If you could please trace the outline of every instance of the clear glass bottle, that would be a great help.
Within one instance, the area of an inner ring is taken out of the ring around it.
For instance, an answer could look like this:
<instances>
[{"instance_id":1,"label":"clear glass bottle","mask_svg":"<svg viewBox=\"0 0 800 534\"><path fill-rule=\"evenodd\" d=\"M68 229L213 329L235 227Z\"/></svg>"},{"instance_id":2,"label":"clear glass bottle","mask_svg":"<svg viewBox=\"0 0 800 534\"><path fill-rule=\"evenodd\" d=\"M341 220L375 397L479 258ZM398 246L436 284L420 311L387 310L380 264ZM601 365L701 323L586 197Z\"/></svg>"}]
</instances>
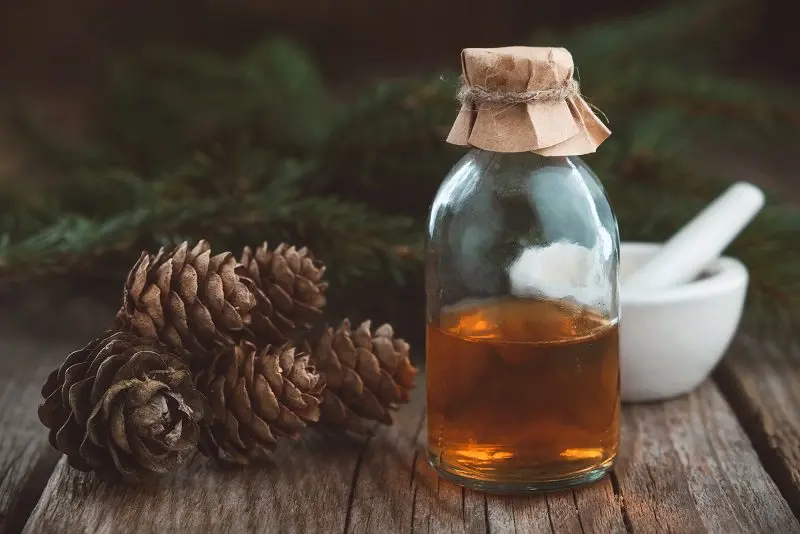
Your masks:
<instances>
[{"instance_id":1,"label":"clear glass bottle","mask_svg":"<svg viewBox=\"0 0 800 534\"><path fill-rule=\"evenodd\" d=\"M432 205L428 226L426 263L428 444L430 464L444 477L480 490L510 493L554 490L596 481L612 467L618 449L620 418L618 335L619 308L618 289L619 239L616 219L600 181L579 157L544 157L532 152L503 153L472 149L457 163L442 184Z\"/></svg>"}]
</instances>

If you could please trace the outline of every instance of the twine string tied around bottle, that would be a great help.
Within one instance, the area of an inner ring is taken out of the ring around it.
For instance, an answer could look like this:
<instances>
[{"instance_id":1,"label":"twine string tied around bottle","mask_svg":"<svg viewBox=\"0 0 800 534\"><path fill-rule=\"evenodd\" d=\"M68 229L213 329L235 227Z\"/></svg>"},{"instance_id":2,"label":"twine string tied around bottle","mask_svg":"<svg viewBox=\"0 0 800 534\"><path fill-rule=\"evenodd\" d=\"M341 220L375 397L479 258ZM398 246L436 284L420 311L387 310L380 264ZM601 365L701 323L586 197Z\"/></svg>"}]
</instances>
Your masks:
<instances>
[{"instance_id":1,"label":"twine string tied around bottle","mask_svg":"<svg viewBox=\"0 0 800 534\"><path fill-rule=\"evenodd\" d=\"M461 80L462 84L456 94L456 99L464 105L477 106L481 104L490 104L503 106L507 105L526 104L537 102L556 102L565 100L569 98L581 96L579 83L573 78L568 79L561 85L544 89L523 91L494 90L477 85L469 85L462 75Z\"/></svg>"}]
</instances>

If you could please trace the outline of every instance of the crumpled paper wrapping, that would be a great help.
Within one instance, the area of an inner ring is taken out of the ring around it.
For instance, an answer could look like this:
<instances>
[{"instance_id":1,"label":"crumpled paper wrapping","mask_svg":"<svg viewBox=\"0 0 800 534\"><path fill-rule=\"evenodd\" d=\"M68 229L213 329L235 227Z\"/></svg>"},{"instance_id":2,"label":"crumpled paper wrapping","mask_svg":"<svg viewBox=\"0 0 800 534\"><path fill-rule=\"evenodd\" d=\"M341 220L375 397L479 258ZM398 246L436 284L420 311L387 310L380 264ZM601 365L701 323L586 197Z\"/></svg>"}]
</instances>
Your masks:
<instances>
[{"instance_id":1,"label":"crumpled paper wrapping","mask_svg":"<svg viewBox=\"0 0 800 534\"><path fill-rule=\"evenodd\" d=\"M577 92L562 100L537 100L526 103L510 104L481 103L477 104L463 104L448 136L447 142L497 152L533 152L546 156L565 156L592 153L611 133ZM508 92L543 91L565 86L573 80L574 68L571 54L563 48L521 47L516 46L497 48L468 48L461 51L463 83L493 91Z\"/></svg>"}]
</instances>

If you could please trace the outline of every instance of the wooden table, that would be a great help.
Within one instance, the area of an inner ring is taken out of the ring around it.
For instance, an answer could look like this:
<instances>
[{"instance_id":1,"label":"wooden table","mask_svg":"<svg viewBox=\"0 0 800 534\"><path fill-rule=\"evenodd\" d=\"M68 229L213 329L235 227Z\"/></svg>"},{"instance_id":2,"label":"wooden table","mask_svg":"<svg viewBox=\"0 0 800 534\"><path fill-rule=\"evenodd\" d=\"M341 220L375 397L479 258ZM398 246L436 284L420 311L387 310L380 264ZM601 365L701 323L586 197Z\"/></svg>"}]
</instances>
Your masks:
<instances>
[{"instance_id":1,"label":"wooden table","mask_svg":"<svg viewBox=\"0 0 800 534\"><path fill-rule=\"evenodd\" d=\"M118 487L102 484L89 475L73 471L47 443L46 434L35 414L44 377L69 351L88 339L102 310L87 311L87 302L64 306L55 317L28 316L0 298L0 364L0 532L409 532L655 532L800 533L800 345L791 339L764 339L742 335L713 378L691 395L667 402L625 407L623 414L623 448L620 462L610 477L582 490L532 497L500 497L466 490L437 478L426 463L423 446L425 439L425 403L422 376L412 402L398 413L394 427L378 429L368 440L356 441L310 433L298 443L283 442L271 466L246 471L217 469L199 455L173 475L146 487ZM48 325L66 325L57 336Z\"/></svg>"}]
</instances>

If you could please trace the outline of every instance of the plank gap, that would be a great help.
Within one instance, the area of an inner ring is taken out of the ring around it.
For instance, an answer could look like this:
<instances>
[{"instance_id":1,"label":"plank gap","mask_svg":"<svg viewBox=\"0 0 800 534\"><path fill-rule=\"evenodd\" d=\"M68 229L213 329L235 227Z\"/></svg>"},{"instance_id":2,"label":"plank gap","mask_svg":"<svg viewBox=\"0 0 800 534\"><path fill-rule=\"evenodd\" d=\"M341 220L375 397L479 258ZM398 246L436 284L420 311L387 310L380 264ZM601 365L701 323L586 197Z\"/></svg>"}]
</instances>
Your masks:
<instances>
[{"instance_id":1,"label":"plank gap","mask_svg":"<svg viewBox=\"0 0 800 534\"><path fill-rule=\"evenodd\" d=\"M414 452L410 469L410 480L409 487L413 486L415 481L416 469L420 449L418 445L418 441L426 420L427 406L424 402L421 411L420 409L419 421L418 423L412 439L412 443L414 447Z\"/></svg>"},{"instance_id":2,"label":"plank gap","mask_svg":"<svg viewBox=\"0 0 800 534\"><path fill-rule=\"evenodd\" d=\"M415 520L415 516L417 496L417 487L414 485L413 490L411 508L411 513L410 532L413 534L414 532Z\"/></svg>"},{"instance_id":3,"label":"plank gap","mask_svg":"<svg viewBox=\"0 0 800 534\"><path fill-rule=\"evenodd\" d=\"M613 470L609 472L609 478L614 496L621 512L626 532L629 534L633 533L632 523L625 505L625 501L621 491L620 484L616 473Z\"/></svg>"},{"instance_id":4,"label":"plank gap","mask_svg":"<svg viewBox=\"0 0 800 534\"><path fill-rule=\"evenodd\" d=\"M357 458L349 491L344 526L343 533L346 534L349 530L353 505L359 476L364 457L368 448L370 443L372 442L373 434L371 433L367 438L360 450Z\"/></svg>"},{"instance_id":5,"label":"plank gap","mask_svg":"<svg viewBox=\"0 0 800 534\"><path fill-rule=\"evenodd\" d=\"M547 513L548 520L550 528L550 530L553 534L557 534L553 523L549 497L546 493L544 497ZM513 507L512 509L512 519L513 517Z\"/></svg>"},{"instance_id":6,"label":"plank gap","mask_svg":"<svg viewBox=\"0 0 800 534\"><path fill-rule=\"evenodd\" d=\"M491 534L491 530L489 516L488 502L486 494L483 495L484 507L484 512L485 526L486 532L487 534Z\"/></svg>"},{"instance_id":7,"label":"plank gap","mask_svg":"<svg viewBox=\"0 0 800 534\"><path fill-rule=\"evenodd\" d=\"M751 443L764 469L774 482L782 496L795 516L800 520L800 492L795 485L791 472L787 470L779 455L779 451L769 443L769 435L765 430L765 424L761 417L753 407L749 405L746 393L732 370L727 365L722 365L714 372L714 379L721 393L739 421L744 431Z\"/></svg>"},{"instance_id":8,"label":"plank gap","mask_svg":"<svg viewBox=\"0 0 800 534\"><path fill-rule=\"evenodd\" d=\"M7 534L15 534L22 531L32 512L42 495L52 474L61 456L58 452L51 448L48 442L44 442L38 448L38 458L27 476L26 480L9 506L7 515L0 523L0 532Z\"/></svg>"},{"instance_id":9,"label":"plank gap","mask_svg":"<svg viewBox=\"0 0 800 534\"><path fill-rule=\"evenodd\" d=\"M575 490L571 490L575 511L577 515L578 521L580 527L581 533L586 533L580 513L580 509L578 505L577 496Z\"/></svg>"},{"instance_id":10,"label":"plank gap","mask_svg":"<svg viewBox=\"0 0 800 534\"><path fill-rule=\"evenodd\" d=\"M409 480L409 487L413 487L414 485L416 469L416 465L418 460L419 450L415 448L414 454L412 460L410 475Z\"/></svg>"},{"instance_id":11,"label":"plank gap","mask_svg":"<svg viewBox=\"0 0 800 534\"><path fill-rule=\"evenodd\" d=\"M518 531L517 526L516 516L513 505L511 508L511 515L513 528L515 533L519 532Z\"/></svg>"}]
</instances>

